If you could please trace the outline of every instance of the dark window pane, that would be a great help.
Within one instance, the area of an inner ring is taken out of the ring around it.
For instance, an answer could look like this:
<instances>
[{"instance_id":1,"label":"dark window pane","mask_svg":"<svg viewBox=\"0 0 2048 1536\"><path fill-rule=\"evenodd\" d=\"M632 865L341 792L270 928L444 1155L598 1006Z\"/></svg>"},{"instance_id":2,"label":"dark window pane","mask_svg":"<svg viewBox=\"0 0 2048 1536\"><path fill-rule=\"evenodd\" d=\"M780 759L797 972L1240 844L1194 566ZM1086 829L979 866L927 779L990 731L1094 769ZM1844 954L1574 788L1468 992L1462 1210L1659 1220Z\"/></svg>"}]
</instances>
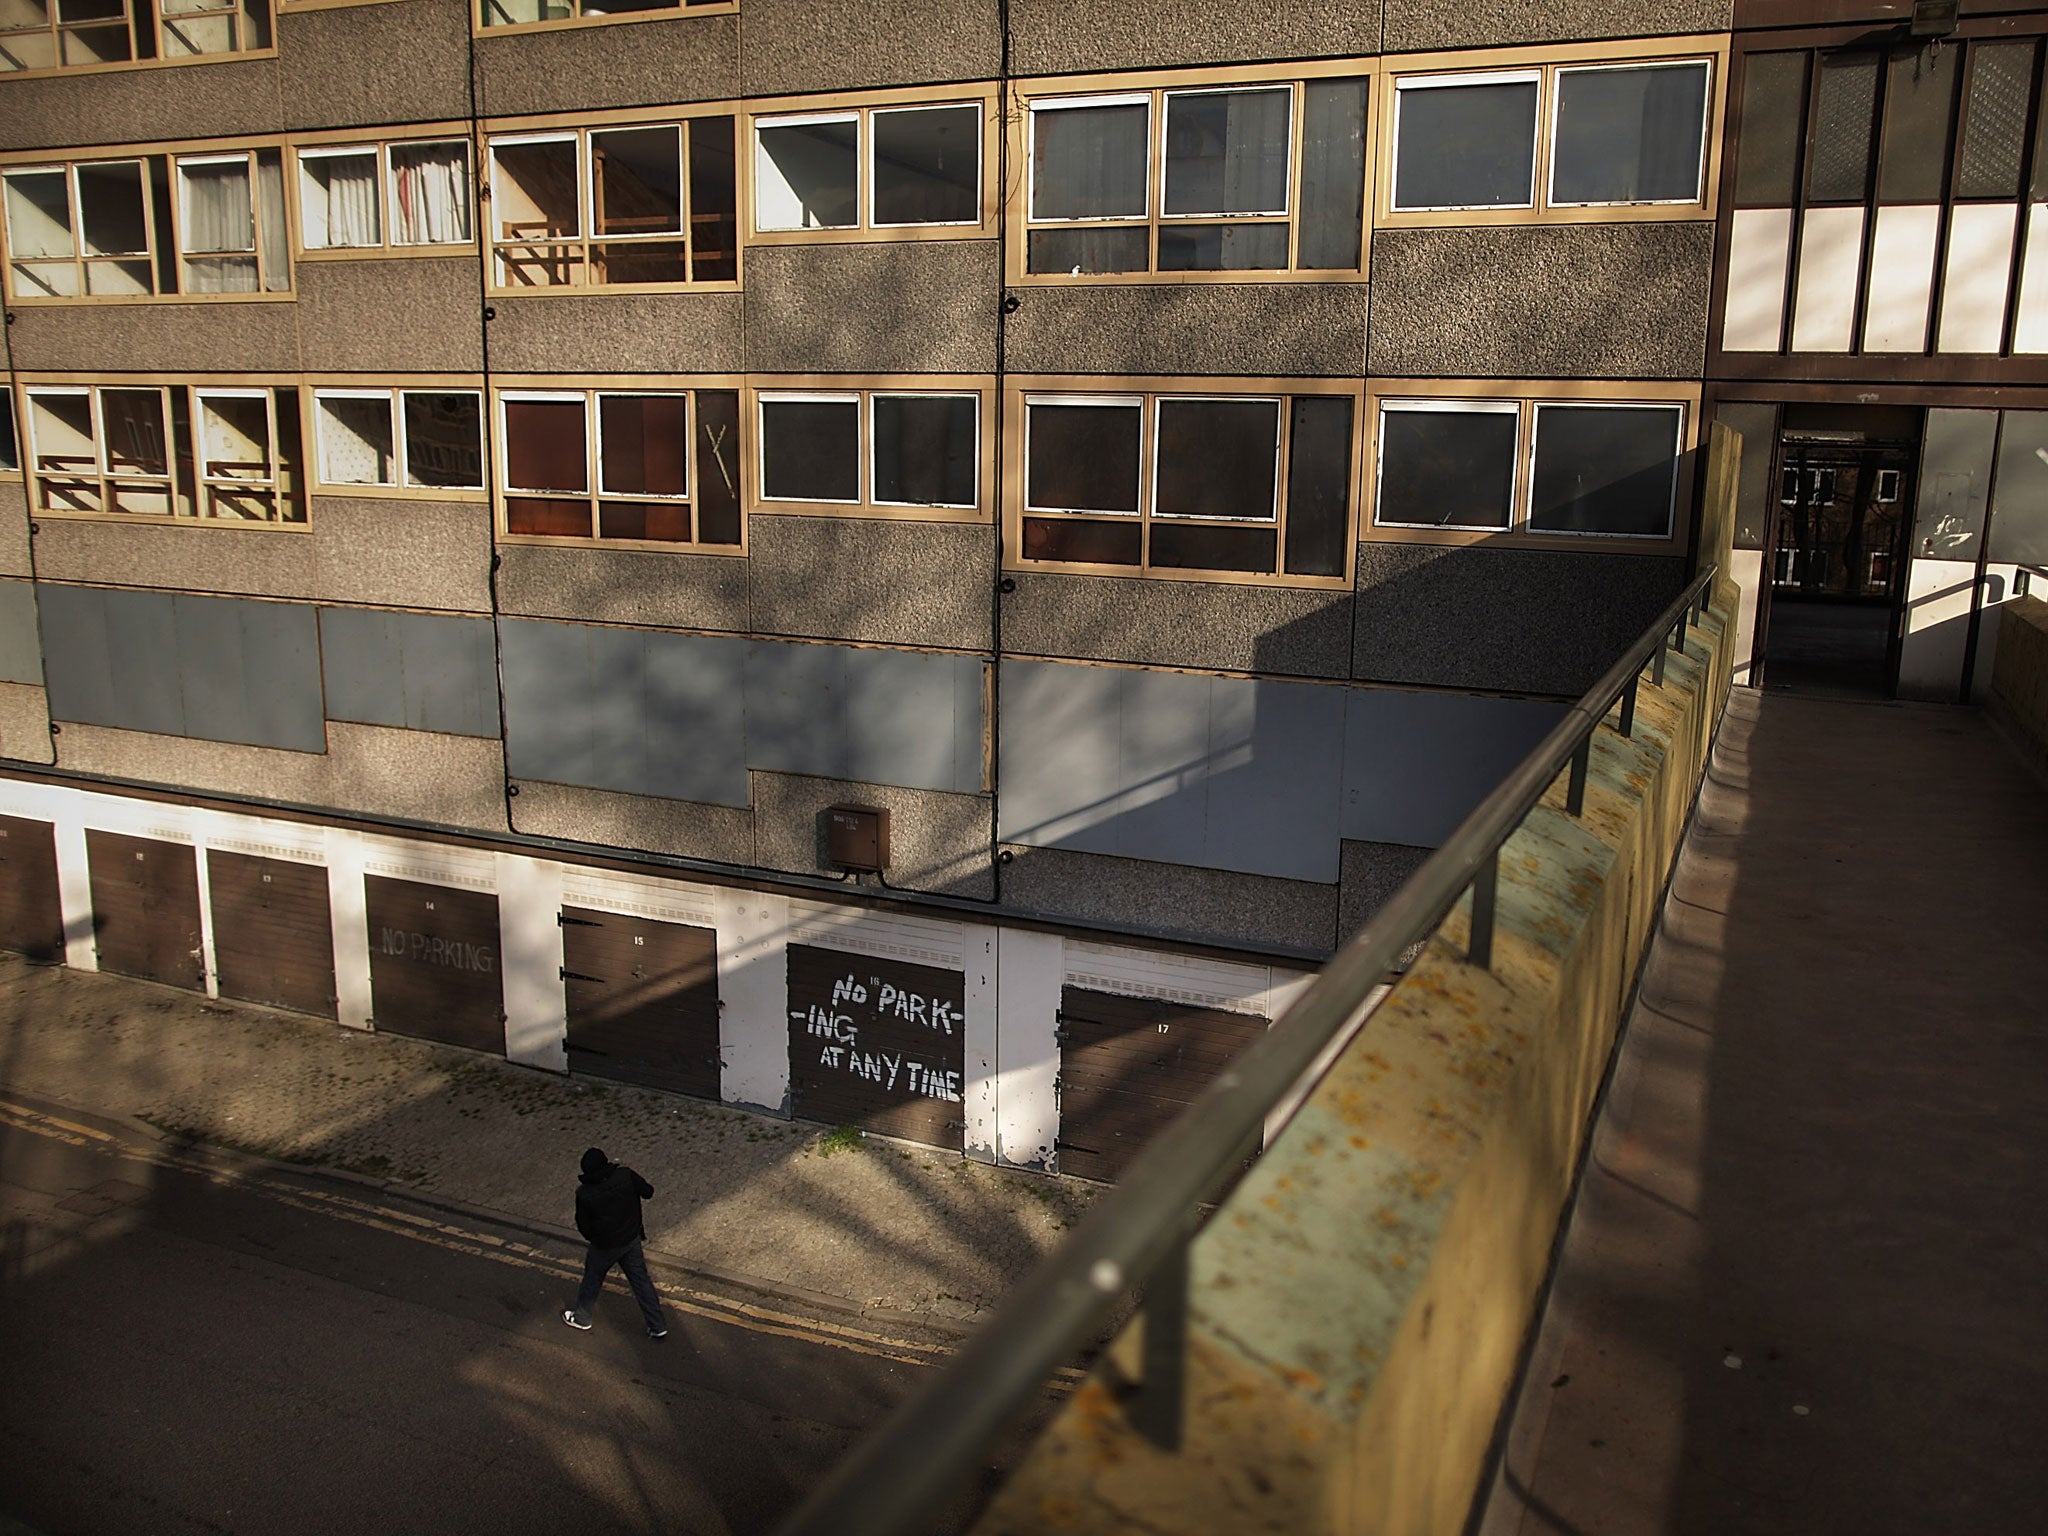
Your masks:
<instances>
[{"instance_id":1,"label":"dark window pane","mask_svg":"<svg viewBox=\"0 0 2048 1536\"><path fill-rule=\"evenodd\" d=\"M275 391L278 446L275 472L280 485L279 516L282 521L293 523L303 521L306 513L304 461L298 391L294 388L282 388Z\"/></svg>"},{"instance_id":2,"label":"dark window pane","mask_svg":"<svg viewBox=\"0 0 2048 1536\"><path fill-rule=\"evenodd\" d=\"M1084 564L1139 565L1143 526L1135 521L1109 522L1028 517L1023 520L1024 558Z\"/></svg>"},{"instance_id":3,"label":"dark window pane","mask_svg":"<svg viewBox=\"0 0 2048 1536\"><path fill-rule=\"evenodd\" d=\"M755 226L764 230L783 230L854 227L857 223L857 120L847 119L773 124L758 126L755 186Z\"/></svg>"},{"instance_id":4,"label":"dark window pane","mask_svg":"<svg viewBox=\"0 0 2048 1536\"><path fill-rule=\"evenodd\" d=\"M482 488L481 405L478 393L466 392L407 392L402 396L408 483L416 486Z\"/></svg>"},{"instance_id":5,"label":"dark window pane","mask_svg":"<svg viewBox=\"0 0 2048 1536\"><path fill-rule=\"evenodd\" d=\"M687 397L679 395L603 395L599 396L600 490L605 493L684 497L688 495L687 455L688 427Z\"/></svg>"},{"instance_id":6,"label":"dark window pane","mask_svg":"<svg viewBox=\"0 0 2048 1536\"><path fill-rule=\"evenodd\" d=\"M688 280L689 272L686 262L686 244L681 241L658 241L646 243L611 243L594 246L590 278L594 282L615 285L658 283L680 283Z\"/></svg>"},{"instance_id":7,"label":"dark window pane","mask_svg":"<svg viewBox=\"0 0 2048 1536\"><path fill-rule=\"evenodd\" d=\"M1154 512L1161 516L1270 520L1275 516L1279 406L1275 400L1161 399L1157 402L1158 434Z\"/></svg>"},{"instance_id":8,"label":"dark window pane","mask_svg":"<svg viewBox=\"0 0 2048 1536\"><path fill-rule=\"evenodd\" d=\"M590 537L590 505L587 501L508 496L505 503L508 532L512 534L538 536Z\"/></svg>"},{"instance_id":9,"label":"dark window pane","mask_svg":"<svg viewBox=\"0 0 2048 1536\"><path fill-rule=\"evenodd\" d=\"M77 177L84 254L89 256L145 253L149 249L141 164L138 160L78 166Z\"/></svg>"},{"instance_id":10,"label":"dark window pane","mask_svg":"<svg viewBox=\"0 0 2048 1536\"><path fill-rule=\"evenodd\" d=\"M691 535L690 506L684 502L657 502L653 503L601 501L598 505L600 538L669 542L689 542Z\"/></svg>"},{"instance_id":11,"label":"dark window pane","mask_svg":"<svg viewBox=\"0 0 2048 1536\"><path fill-rule=\"evenodd\" d=\"M592 164L593 225L595 233L625 235L682 232L682 203L680 130L676 127L594 130L590 136Z\"/></svg>"},{"instance_id":12,"label":"dark window pane","mask_svg":"<svg viewBox=\"0 0 2048 1536\"><path fill-rule=\"evenodd\" d=\"M0 469L20 470L21 462L15 429L13 396L10 392L0 390Z\"/></svg>"},{"instance_id":13,"label":"dark window pane","mask_svg":"<svg viewBox=\"0 0 2048 1536\"><path fill-rule=\"evenodd\" d=\"M698 436L696 450L699 543L734 545L741 543L739 424L738 392L730 390L699 390L695 397Z\"/></svg>"},{"instance_id":14,"label":"dark window pane","mask_svg":"<svg viewBox=\"0 0 2048 1536\"><path fill-rule=\"evenodd\" d=\"M1821 56L1809 196L1814 201L1862 201L1869 190L1869 167L1879 60L1875 55Z\"/></svg>"},{"instance_id":15,"label":"dark window pane","mask_svg":"<svg viewBox=\"0 0 2048 1536\"><path fill-rule=\"evenodd\" d=\"M1448 208L1528 205L1532 199L1537 83L1532 81L1400 89L1394 201L1396 208Z\"/></svg>"},{"instance_id":16,"label":"dark window pane","mask_svg":"<svg viewBox=\"0 0 2048 1536\"><path fill-rule=\"evenodd\" d=\"M1536 410L1534 477L1530 525L1533 531L1663 536L1670 532L1681 414L1676 408L1543 405Z\"/></svg>"},{"instance_id":17,"label":"dark window pane","mask_svg":"<svg viewBox=\"0 0 2048 1536\"><path fill-rule=\"evenodd\" d=\"M737 280L737 191L733 119L729 117L692 118L687 125L689 149L692 275L697 282Z\"/></svg>"},{"instance_id":18,"label":"dark window pane","mask_svg":"<svg viewBox=\"0 0 2048 1536\"><path fill-rule=\"evenodd\" d=\"M587 491L589 485L584 432L584 405L582 400L539 400L507 398L504 402L507 487L517 490Z\"/></svg>"},{"instance_id":19,"label":"dark window pane","mask_svg":"<svg viewBox=\"0 0 2048 1536\"><path fill-rule=\"evenodd\" d=\"M1217 570L1266 573L1274 572L1277 531L1271 528L1231 528L1158 522L1150 526L1150 565L1159 568Z\"/></svg>"},{"instance_id":20,"label":"dark window pane","mask_svg":"<svg viewBox=\"0 0 2048 1536\"><path fill-rule=\"evenodd\" d=\"M1035 402L1028 405L1025 505L1032 509L1109 511L1135 514L1139 508L1139 438L1142 412L1137 404L1096 405Z\"/></svg>"},{"instance_id":21,"label":"dark window pane","mask_svg":"<svg viewBox=\"0 0 2048 1536\"><path fill-rule=\"evenodd\" d=\"M2048 411L2003 411L1989 525L1989 559L1994 563L2016 563L2048 568Z\"/></svg>"},{"instance_id":22,"label":"dark window pane","mask_svg":"<svg viewBox=\"0 0 2048 1536\"><path fill-rule=\"evenodd\" d=\"M499 240L532 240L573 237L580 232L577 185L576 146L573 140L496 144L491 150L495 168L492 205Z\"/></svg>"},{"instance_id":23,"label":"dark window pane","mask_svg":"<svg viewBox=\"0 0 2048 1536\"><path fill-rule=\"evenodd\" d=\"M1804 52L1749 54L1743 62L1743 95L1740 118L1735 200L1742 206L1788 206L1796 200L1805 118L1805 88L1809 56Z\"/></svg>"},{"instance_id":24,"label":"dark window pane","mask_svg":"<svg viewBox=\"0 0 2048 1536\"><path fill-rule=\"evenodd\" d=\"M1354 270L1359 266L1362 242L1365 152L1365 115L1369 82L1362 80L1313 81L1305 85L1297 267L1304 270Z\"/></svg>"},{"instance_id":25,"label":"dark window pane","mask_svg":"<svg viewBox=\"0 0 2048 1536\"><path fill-rule=\"evenodd\" d=\"M1146 227L1128 228L1076 228L1032 230L1028 236L1028 269L1032 274L1053 273L1094 274L1147 271L1149 267L1149 236Z\"/></svg>"},{"instance_id":26,"label":"dark window pane","mask_svg":"<svg viewBox=\"0 0 2048 1536\"><path fill-rule=\"evenodd\" d=\"M1177 215L1280 214L1288 211L1289 139L1292 91L1285 87L1255 90L1170 93L1166 99L1166 124L1164 213Z\"/></svg>"},{"instance_id":27,"label":"dark window pane","mask_svg":"<svg viewBox=\"0 0 2048 1536\"><path fill-rule=\"evenodd\" d=\"M1147 181L1149 105L1135 101L1129 104L1034 110L1031 115L1032 151L1030 216L1035 219L1108 218L1143 217L1147 211Z\"/></svg>"},{"instance_id":28,"label":"dark window pane","mask_svg":"<svg viewBox=\"0 0 2048 1536\"><path fill-rule=\"evenodd\" d=\"M929 109L874 111L869 118L873 145L873 220L878 225L977 222L980 216L979 165L982 111L976 104Z\"/></svg>"},{"instance_id":29,"label":"dark window pane","mask_svg":"<svg viewBox=\"0 0 2048 1536\"><path fill-rule=\"evenodd\" d=\"M1342 576L1350 537L1350 502L1353 401L1342 397L1304 396L1290 401L1290 451L1287 499L1286 573L1308 576Z\"/></svg>"},{"instance_id":30,"label":"dark window pane","mask_svg":"<svg viewBox=\"0 0 2048 1536\"><path fill-rule=\"evenodd\" d=\"M1894 55L1889 64L1879 178L1879 200L1887 203L1938 202L1943 194L1960 55L1955 47L1936 50L1915 49Z\"/></svg>"},{"instance_id":31,"label":"dark window pane","mask_svg":"<svg viewBox=\"0 0 2048 1536\"><path fill-rule=\"evenodd\" d=\"M1570 204L1688 201L1699 197L1708 68L1700 63L1674 66L1566 70L1559 73L1551 197L1555 202Z\"/></svg>"},{"instance_id":32,"label":"dark window pane","mask_svg":"<svg viewBox=\"0 0 2048 1536\"><path fill-rule=\"evenodd\" d=\"M979 402L975 396L912 396L876 394L871 401L874 443L874 500L879 503L968 507L976 505L977 463L976 422Z\"/></svg>"},{"instance_id":33,"label":"dark window pane","mask_svg":"<svg viewBox=\"0 0 2048 1536\"><path fill-rule=\"evenodd\" d=\"M761 437L762 495L771 500L856 502L860 501L859 471L859 405L856 399L761 399Z\"/></svg>"},{"instance_id":34,"label":"dark window pane","mask_svg":"<svg viewBox=\"0 0 2048 1536\"><path fill-rule=\"evenodd\" d=\"M1514 410L1387 409L1381 417L1377 522L1384 525L1502 529L1508 528L1513 493L1519 417Z\"/></svg>"},{"instance_id":35,"label":"dark window pane","mask_svg":"<svg viewBox=\"0 0 2048 1536\"><path fill-rule=\"evenodd\" d=\"M105 465L110 472L160 476L167 473L162 394L156 389L105 388L99 391ZM267 430L262 421L262 401L235 401L236 405L252 408L254 438L259 444L267 439Z\"/></svg>"},{"instance_id":36,"label":"dark window pane","mask_svg":"<svg viewBox=\"0 0 2048 1536\"><path fill-rule=\"evenodd\" d=\"M1159 237L1159 267L1160 271L1186 270L1281 270L1287 267L1288 230L1284 224L1222 224L1216 225L1161 225Z\"/></svg>"},{"instance_id":37,"label":"dark window pane","mask_svg":"<svg viewBox=\"0 0 2048 1536\"><path fill-rule=\"evenodd\" d=\"M1970 45L1971 68L1958 179L1958 196L2009 199L2018 196L2029 101L2034 72L2035 44L2031 41ZM1955 48L1942 50L1952 58Z\"/></svg>"}]
</instances>

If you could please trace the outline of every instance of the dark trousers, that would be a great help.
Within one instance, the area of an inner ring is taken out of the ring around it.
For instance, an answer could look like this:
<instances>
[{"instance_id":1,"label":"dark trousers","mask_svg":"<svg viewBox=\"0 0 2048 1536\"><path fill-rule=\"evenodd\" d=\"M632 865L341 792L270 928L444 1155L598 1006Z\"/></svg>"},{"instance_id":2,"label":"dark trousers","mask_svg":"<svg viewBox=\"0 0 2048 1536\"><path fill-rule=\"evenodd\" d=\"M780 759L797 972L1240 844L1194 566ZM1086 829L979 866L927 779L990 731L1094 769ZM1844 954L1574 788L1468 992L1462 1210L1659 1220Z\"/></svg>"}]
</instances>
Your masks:
<instances>
[{"instance_id":1,"label":"dark trousers","mask_svg":"<svg viewBox=\"0 0 2048 1536\"><path fill-rule=\"evenodd\" d=\"M645 1263L641 1242L636 1239L619 1248L587 1247L584 1274L574 1302L575 1313L586 1318L612 1267L616 1264L624 1273L649 1330L661 1330L664 1326L659 1300Z\"/></svg>"}]
</instances>

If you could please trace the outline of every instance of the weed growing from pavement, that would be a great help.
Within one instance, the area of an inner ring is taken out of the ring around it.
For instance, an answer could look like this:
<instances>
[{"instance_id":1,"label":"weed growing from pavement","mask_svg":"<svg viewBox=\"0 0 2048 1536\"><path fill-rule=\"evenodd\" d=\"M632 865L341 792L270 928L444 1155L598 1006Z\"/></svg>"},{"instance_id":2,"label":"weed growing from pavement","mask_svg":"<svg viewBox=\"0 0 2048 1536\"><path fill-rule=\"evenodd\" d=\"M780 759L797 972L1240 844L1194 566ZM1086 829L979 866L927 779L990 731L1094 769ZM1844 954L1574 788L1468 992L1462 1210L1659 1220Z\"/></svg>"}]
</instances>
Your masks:
<instances>
[{"instance_id":1,"label":"weed growing from pavement","mask_svg":"<svg viewBox=\"0 0 2048 1536\"><path fill-rule=\"evenodd\" d=\"M842 1125L819 1136L813 1147L820 1157L828 1158L839 1152L858 1150L865 1135L858 1127L851 1125Z\"/></svg>"}]
</instances>

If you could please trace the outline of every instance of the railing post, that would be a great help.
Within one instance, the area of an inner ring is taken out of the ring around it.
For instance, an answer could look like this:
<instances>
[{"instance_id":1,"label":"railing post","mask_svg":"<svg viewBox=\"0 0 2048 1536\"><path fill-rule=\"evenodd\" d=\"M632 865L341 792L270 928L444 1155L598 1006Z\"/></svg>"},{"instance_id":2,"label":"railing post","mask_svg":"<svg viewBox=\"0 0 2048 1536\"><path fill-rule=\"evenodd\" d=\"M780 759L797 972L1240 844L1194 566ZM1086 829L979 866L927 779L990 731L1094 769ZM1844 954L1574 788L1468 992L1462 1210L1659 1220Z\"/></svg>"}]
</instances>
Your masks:
<instances>
[{"instance_id":1,"label":"railing post","mask_svg":"<svg viewBox=\"0 0 2048 1536\"><path fill-rule=\"evenodd\" d=\"M1652 685L1659 688L1664 687L1666 648L1661 642L1654 653L1652 663Z\"/></svg>"},{"instance_id":2,"label":"railing post","mask_svg":"<svg viewBox=\"0 0 2048 1536\"><path fill-rule=\"evenodd\" d=\"M1622 695L1619 731L1625 737L1631 737L1637 691L1640 679L1639 672L1630 679Z\"/></svg>"},{"instance_id":3,"label":"railing post","mask_svg":"<svg viewBox=\"0 0 2048 1536\"><path fill-rule=\"evenodd\" d=\"M1471 929L1468 950L1468 963L1483 969L1491 966L1496 906L1500 850L1496 848L1484 857L1471 886L1472 898Z\"/></svg>"},{"instance_id":4,"label":"railing post","mask_svg":"<svg viewBox=\"0 0 2048 1536\"><path fill-rule=\"evenodd\" d=\"M1567 799L1567 813L1576 818L1582 815L1588 776L1591 741L1590 735L1581 740L1571 760Z\"/></svg>"},{"instance_id":5,"label":"railing post","mask_svg":"<svg viewBox=\"0 0 2048 1536\"><path fill-rule=\"evenodd\" d=\"M1132 1420L1136 1429L1161 1450L1179 1451L1183 1432L1190 1275L1190 1238L1183 1237L1152 1273L1145 1286L1142 1378Z\"/></svg>"}]
</instances>

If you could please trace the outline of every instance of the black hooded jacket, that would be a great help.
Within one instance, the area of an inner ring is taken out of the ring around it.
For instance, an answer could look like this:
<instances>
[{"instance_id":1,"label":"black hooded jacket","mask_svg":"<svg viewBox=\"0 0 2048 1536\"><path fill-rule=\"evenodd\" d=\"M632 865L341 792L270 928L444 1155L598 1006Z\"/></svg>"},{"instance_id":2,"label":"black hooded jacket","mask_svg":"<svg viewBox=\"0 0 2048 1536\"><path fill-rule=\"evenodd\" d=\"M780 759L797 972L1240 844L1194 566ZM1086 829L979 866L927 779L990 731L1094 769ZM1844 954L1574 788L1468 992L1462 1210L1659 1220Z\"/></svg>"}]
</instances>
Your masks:
<instances>
[{"instance_id":1,"label":"black hooded jacket","mask_svg":"<svg viewBox=\"0 0 2048 1536\"><path fill-rule=\"evenodd\" d=\"M640 1202L654 1194L653 1187L628 1166L612 1162L600 1176L581 1175L576 1197L576 1228L594 1248L621 1248L645 1237Z\"/></svg>"}]
</instances>

